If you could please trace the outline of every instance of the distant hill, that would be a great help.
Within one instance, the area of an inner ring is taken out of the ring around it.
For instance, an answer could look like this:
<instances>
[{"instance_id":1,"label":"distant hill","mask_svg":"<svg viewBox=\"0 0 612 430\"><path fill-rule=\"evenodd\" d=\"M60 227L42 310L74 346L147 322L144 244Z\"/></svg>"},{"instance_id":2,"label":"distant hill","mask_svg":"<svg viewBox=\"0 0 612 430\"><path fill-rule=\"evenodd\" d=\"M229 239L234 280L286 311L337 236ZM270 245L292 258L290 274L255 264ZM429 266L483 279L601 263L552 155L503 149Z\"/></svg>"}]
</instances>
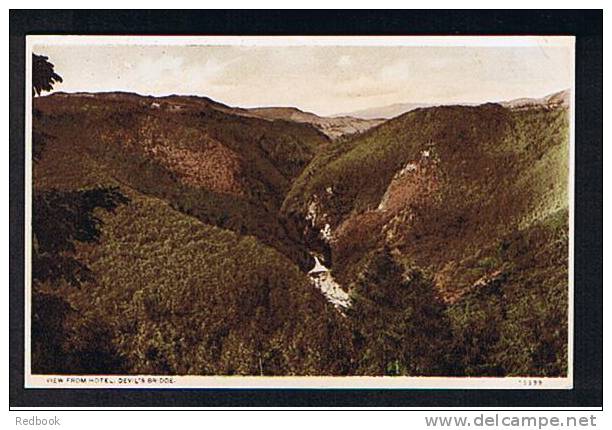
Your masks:
<instances>
[{"instance_id":1,"label":"distant hill","mask_svg":"<svg viewBox=\"0 0 612 430\"><path fill-rule=\"evenodd\" d=\"M570 99L570 94L569 90L564 90L539 98L522 98L499 103L503 106L514 109L523 109L536 107L549 108L549 109L561 107L569 107Z\"/></svg>"},{"instance_id":2,"label":"distant hill","mask_svg":"<svg viewBox=\"0 0 612 430\"><path fill-rule=\"evenodd\" d=\"M390 119L411 111L422 108L426 108L445 105L453 105L451 104L419 103L397 103L394 104L361 110L343 114L351 117L366 119ZM461 103L462 106L475 106L479 103Z\"/></svg>"},{"instance_id":3,"label":"distant hill","mask_svg":"<svg viewBox=\"0 0 612 430\"><path fill-rule=\"evenodd\" d=\"M360 110L339 114L339 117L347 116L364 119L388 119L393 118L402 114L419 108L431 107L435 104L425 103L396 103L394 104Z\"/></svg>"},{"instance_id":4,"label":"distant hill","mask_svg":"<svg viewBox=\"0 0 612 430\"><path fill-rule=\"evenodd\" d=\"M283 120L311 124L332 139L357 133L361 133L385 121L381 119L363 119L350 116L322 117L312 113L302 111L296 108L286 107L265 107L248 109L248 112L258 117L273 120Z\"/></svg>"},{"instance_id":5,"label":"distant hill","mask_svg":"<svg viewBox=\"0 0 612 430\"><path fill-rule=\"evenodd\" d=\"M416 109L447 105L453 105L449 103L445 104L423 103L397 103L389 105L371 108L340 114L338 117L347 116L355 118L368 119L388 119L393 118ZM522 98L509 101L498 102L503 106L515 109L539 106L544 107L569 106L569 90L565 90L540 98ZM454 105L470 106L477 106L479 103L460 103Z\"/></svg>"}]
</instances>

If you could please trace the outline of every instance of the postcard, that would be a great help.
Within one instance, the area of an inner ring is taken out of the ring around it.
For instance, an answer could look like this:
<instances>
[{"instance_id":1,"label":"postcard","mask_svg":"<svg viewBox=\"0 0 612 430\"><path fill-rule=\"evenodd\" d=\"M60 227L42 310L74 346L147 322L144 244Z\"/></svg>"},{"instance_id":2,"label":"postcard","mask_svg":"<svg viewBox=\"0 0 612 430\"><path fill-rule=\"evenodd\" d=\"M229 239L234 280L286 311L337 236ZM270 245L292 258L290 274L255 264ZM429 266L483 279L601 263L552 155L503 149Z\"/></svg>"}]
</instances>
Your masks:
<instances>
[{"instance_id":1,"label":"postcard","mask_svg":"<svg viewBox=\"0 0 612 430\"><path fill-rule=\"evenodd\" d=\"M27 36L26 159L25 387L34 388L379 388L570 389L573 385L573 313L574 37L564 36Z\"/></svg>"}]
</instances>

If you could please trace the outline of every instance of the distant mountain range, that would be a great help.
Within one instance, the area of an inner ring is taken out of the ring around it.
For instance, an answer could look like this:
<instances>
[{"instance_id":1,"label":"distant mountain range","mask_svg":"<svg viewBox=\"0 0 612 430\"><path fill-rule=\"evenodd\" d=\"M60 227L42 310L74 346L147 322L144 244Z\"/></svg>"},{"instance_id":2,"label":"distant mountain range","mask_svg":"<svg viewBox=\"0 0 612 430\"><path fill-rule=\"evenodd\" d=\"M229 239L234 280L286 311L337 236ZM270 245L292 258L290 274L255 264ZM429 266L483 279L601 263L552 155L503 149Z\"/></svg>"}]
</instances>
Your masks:
<instances>
[{"instance_id":1,"label":"distant mountain range","mask_svg":"<svg viewBox=\"0 0 612 430\"><path fill-rule=\"evenodd\" d=\"M311 124L329 137L333 139L350 134L361 133L385 121L379 118L370 119L358 118L350 116L322 117L310 112L305 112L299 109L292 107L263 107L248 109L248 112L258 117L271 120L283 120Z\"/></svg>"},{"instance_id":2,"label":"distant mountain range","mask_svg":"<svg viewBox=\"0 0 612 430\"><path fill-rule=\"evenodd\" d=\"M426 108L447 105L476 106L483 103L446 103L442 104L430 103L395 103L395 104L365 109L340 114L336 117L348 117L372 120L373 119L388 119L396 117L404 113L421 108ZM502 106L515 109L540 106L544 107L551 106L569 106L570 94L569 90L563 90L541 98L521 98L508 101L498 102Z\"/></svg>"},{"instance_id":3,"label":"distant mountain range","mask_svg":"<svg viewBox=\"0 0 612 430\"><path fill-rule=\"evenodd\" d=\"M530 108L535 107L544 107L548 108L561 107L568 107L570 102L570 90L564 90L539 98L521 98L500 103L502 106L514 109Z\"/></svg>"},{"instance_id":4,"label":"distant mountain range","mask_svg":"<svg viewBox=\"0 0 612 430\"><path fill-rule=\"evenodd\" d=\"M162 101L171 102L176 109L195 104L204 105L219 112L246 117L264 119L270 121L287 121L296 123L309 124L332 140L345 136L362 133L388 120L417 109L441 106L477 106L485 103L399 103L349 112L331 116L322 116L290 106L246 108L229 106L206 97L192 96L180 96L172 95L158 98ZM519 109L539 107L551 108L556 107L568 107L570 100L570 90L564 90L539 98L520 98L507 101L495 102L501 106L513 109ZM89 97L124 98L134 98L143 97L136 94L120 92L110 93L75 93L74 96ZM66 93L56 92L58 96L71 96Z\"/></svg>"},{"instance_id":5,"label":"distant mountain range","mask_svg":"<svg viewBox=\"0 0 612 430\"><path fill-rule=\"evenodd\" d=\"M428 103L397 103L389 105L354 111L347 113L339 114L339 117L347 116L364 119L389 119L419 108L423 108L436 106L436 104Z\"/></svg>"}]
</instances>

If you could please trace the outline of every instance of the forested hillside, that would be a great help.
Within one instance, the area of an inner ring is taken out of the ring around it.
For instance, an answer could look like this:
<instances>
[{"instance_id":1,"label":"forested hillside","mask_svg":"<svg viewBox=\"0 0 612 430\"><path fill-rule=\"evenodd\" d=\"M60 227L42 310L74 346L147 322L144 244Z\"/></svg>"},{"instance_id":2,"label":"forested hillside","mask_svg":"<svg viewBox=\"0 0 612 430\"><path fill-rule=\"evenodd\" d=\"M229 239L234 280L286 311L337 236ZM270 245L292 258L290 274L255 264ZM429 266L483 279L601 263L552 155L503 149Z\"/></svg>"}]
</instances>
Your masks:
<instances>
[{"instance_id":1,"label":"forested hillside","mask_svg":"<svg viewBox=\"0 0 612 430\"><path fill-rule=\"evenodd\" d=\"M446 327L442 331L452 333L455 357L450 360L458 365L459 373L492 375L519 374L560 375L566 373L567 313L568 194L568 109L561 104L512 109L495 104L474 107L454 106L419 109L393 119L362 135L324 147L295 182L283 206L286 217L309 219L308 235L319 237L319 251L339 283L348 291L359 292L365 263L381 253L398 262L407 262L430 274L433 294L444 303ZM385 292L389 301L396 301L401 290Z\"/></svg>"},{"instance_id":2,"label":"forested hillside","mask_svg":"<svg viewBox=\"0 0 612 430\"><path fill-rule=\"evenodd\" d=\"M199 97L146 97L126 93L56 94L33 99L33 265L32 364L34 373L82 373L276 375L402 375L487 376L518 375L561 376L567 373L568 115L565 104L503 106L496 104L423 108L333 139L303 118L260 118L271 113L244 110ZM316 255L330 270L327 280L350 296L345 307L334 307L319 290L309 273Z\"/></svg>"},{"instance_id":3,"label":"forested hillside","mask_svg":"<svg viewBox=\"0 0 612 430\"><path fill-rule=\"evenodd\" d=\"M34 99L34 144L41 146L33 171L35 238L33 317L33 371L43 373L68 372L206 374L344 374L350 367L350 342L337 332L346 332L342 318L309 281L296 264L309 258L300 240L278 216L277 211L291 182L327 139L310 126L237 117L217 112L193 101L157 100L125 94L54 96Z\"/></svg>"}]
</instances>

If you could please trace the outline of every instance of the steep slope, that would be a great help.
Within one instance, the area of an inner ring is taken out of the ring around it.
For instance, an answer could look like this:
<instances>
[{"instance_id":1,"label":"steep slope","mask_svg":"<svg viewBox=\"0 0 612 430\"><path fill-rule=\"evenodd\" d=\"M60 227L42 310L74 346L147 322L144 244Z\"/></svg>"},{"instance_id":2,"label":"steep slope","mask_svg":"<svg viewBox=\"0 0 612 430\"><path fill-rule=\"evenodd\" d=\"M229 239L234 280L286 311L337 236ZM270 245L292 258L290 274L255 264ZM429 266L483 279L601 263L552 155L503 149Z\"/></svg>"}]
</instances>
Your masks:
<instances>
[{"instance_id":1,"label":"steep slope","mask_svg":"<svg viewBox=\"0 0 612 430\"><path fill-rule=\"evenodd\" d=\"M60 223L78 222L87 216L100 232L99 240L88 240L87 231L77 231L77 241L62 249L51 248L57 255L55 260L70 267L55 266L52 273L34 277L32 363L34 373L223 374L273 375L342 374L349 370L352 354L344 319L310 283L306 275L288 257L250 235L242 235L201 221L212 216L212 208L193 217L185 207L184 193L198 188L197 198L213 200L206 205L219 205L223 197L252 204L241 216L256 218L277 205L277 189L282 191L295 169L285 157L308 157L308 144L320 144L318 132L301 126L288 130L286 140L276 141L277 126L262 125L259 153L251 140L221 134L214 121L222 123L226 132L231 133L234 118L219 118L201 110L177 117L174 112L150 107L150 100L90 96L84 101L71 96L36 99L35 129L43 126L49 137L40 160L33 165L34 200L51 193L48 205L59 205L74 217L59 218ZM98 187L122 195L121 204L112 212L93 209L94 214L84 214L83 207L69 208L73 194ZM270 147L304 144L303 152L277 154L264 151L266 138ZM38 219L43 231L63 232L58 220ZM311 133L312 141L290 141L292 129ZM76 285L62 273L76 269L88 276L79 276ZM257 121L243 133L255 132L262 120ZM262 198L261 207L255 206L254 198ZM228 218L234 208L226 202ZM199 211L209 207L196 201ZM193 165L180 157L195 158ZM38 249L42 235L33 244ZM254 151L249 159L243 151Z\"/></svg>"},{"instance_id":2,"label":"steep slope","mask_svg":"<svg viewBox=\"0 0 612 430\"><path fill-rule=\"evenodd\" d=\"M310 262L310 258L300 243L301 239L293 227L279 219L278 211L291 182L311 159L319 147L329 142L325 136L308 124L250 118L223 112L223 105L204 98L174 96L157 99L122 93L103 94L59 94L35 99L36 122L45 133L60 140L68 158L73 151L93 160L109 176L143 193L169 201L173 207L204 222L243 234L252 234L265 243L272 246L302 265ZM72 165L67 166L54 180L59 180L65 175L68 182L81 172ZM64 160L60 158L56 164L47 162L48 169L56 169Z\"/></svg>"},{"instance_id":3,"label":"steep slope","mask_svg":"<svg viewBox=\"0 0 612 430\"><path fill-rule=\"evenodd\" d=\"M284 204L284 211L288 216L305 219L321 240L326 243L327 259L332 261L335 274L346 281L350 280L350 267L372 248L388 246L410 256L420 265L434 271L449 270L452 282L438 281L441 294L452 300L484 274L471 271L462 263L511 232L523 229L567 207L568 143L568 117L565 108L549 109L510 110L494 104L475 107L442 107L416 110L390 121L363 135L324 150L297 179Z\"/></svg>"},{"instance_id":4,"label":"steep slope","mask_svg":"<svg viewBox=\"0 0 612 430\"><path fill-rule=\"evenodd\" d=\"M42 307L46 314L35 312L34 319L43 318L38 322L60 339L49 345L47 335L34 337L33 371L43 373L77 373L182 374L251 374L256 375L343 374L350 364L350 345L346 342L341 317L310 284L304 274L288 259L249 236L241 237L229 231L203 224L170 208L165 202L121 189L131 201L111 215L103 216L102 238L99 244L77 246L76 253L79 262L91 270L91 279L79 288L61 282L47 283L36 287L34 299L35 310L54 299L64 301L67 311L55 314Z\"/></svg>"},{"instance_id":5,"label":"steep slope","mask_svg":"<svg viewBox=\"0 0 612 430\"><path fill-rule=\"evenodd\" d=\"M296 180L282 207L286 215L300 221L311 247L331 269L331 274L356 302L365 290L369 296L378 297L382 306L393 306L406 291L402 281L385 281L388 268L400 263L405 267L420 267L431 277L435 295L445 303L444 316L425 318L423 324L439 323L437 338L446 354L438 363L449 363L445 374L484 376L562 376L567 374L568 268L568 188L569 156L568 111L562 102L509 109L494 103L475 107L449 106L415 110L389 121L363 135L325 148ZM373 272L367 263L378 258L394 261ZM401 372L402 362L385 363ZM401 279L413 280L408 268ZM358 325L364 316L353 315Z\"/></svg>"},{"instance_id":6,"label":"steep slope","mask_svg":"<svg viewBox=\"0 0 612 430\"><path fill-rule=\"evenodd\" d=\"M302 111L296 108L280 107L267 107L265 108L258 108L248 109L248 112L258 117L273 120L295 121L294 122L310 124L332 139L336 139L340 137L363 132L384 122L384 120L377 118L365 119L348 116L322 117L312 113Z\"/></svg>"}]
</instances>

